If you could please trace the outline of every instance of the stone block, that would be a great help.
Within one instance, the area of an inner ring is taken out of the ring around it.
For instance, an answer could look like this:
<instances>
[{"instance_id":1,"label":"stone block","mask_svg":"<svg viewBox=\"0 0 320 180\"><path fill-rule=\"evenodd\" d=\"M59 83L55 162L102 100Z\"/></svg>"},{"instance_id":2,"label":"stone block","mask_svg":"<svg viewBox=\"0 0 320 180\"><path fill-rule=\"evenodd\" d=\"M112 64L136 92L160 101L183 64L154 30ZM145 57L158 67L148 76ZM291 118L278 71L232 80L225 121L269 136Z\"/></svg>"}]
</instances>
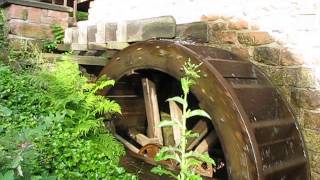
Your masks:
<instances>
[{"instance_id":1,"label":"stone block","mask_svg":"<svg viewBox=\"0 0 320 180\"><path fill-rule=\"evenodd\" d=\"M319 164L320 160L320 153L312 151L309 151L309 158L311 171L316 173L320 173L320 168Z\"/></svg>"},{"instance_id":2,"label":"stone block","mask_svg":"<svg viewBox=\"0 0 320 180\"><path fill-rule=\"evenodd\" d=\"M235 54L241 58L241 59L248 60L250 57L249 49L245 47L244 47L235 46L231 47L231 52Z\"/></svg>"},{"instance_id":3,"label":"stone block","mask_svg":"<svg viewBox=\"0 0 320 180\"><path fill-rule=\"evenodd\" d=\"M246 45L253 46L269 44L275 41L273 39L269 34L270 33L257 31L252 31L250 32L239 32L238 35L238 39L239 43Z\"/></svg>"},{"instance_id":4,"label":"stone block","mask_svg":"<svg viewBox=\"0 0 320 180\"><path fill-rule=\"evenodd\" d=\"M177 25L176 30L176 38L183 40L189 41L189 40L191 41L203 43L208 42L208 27L207 23L203 22L192 22L194 23L181 24Z\"/></svg>"},{"instance_id":5,"label":"stone block","mask_svg":"<svg viewBox=\"0 0 320 180\"><path fill-rule=\"evenodd\" d=\"M279 63L280 54L280 50L278 47L266 46L258 46L260 47L255 47L253 52L253 56L254 60L268 65L278 65Z\"/></svg>"},{"instance_id":6,"label":"stone block","mask_svg":"<svg viewBox=\"0 0 320 180\"><path fill-rule=\"evenodd\" d=\"M145 19L135 20L118 23L117 34L117 41L122 42L131 42L142 41L147 40L153 38L174 38L175 36L176 28L176 24L175 19L171 16L161 16L163 17L158 17Z\"/></svg>"},{"instance_id":7,"label":"stone block","mask_svg":"<svg viewBox=\"0 0 320 180\"><path fill-rule=\"evenodd\" d=\"M209 34L209 41L210 43L221 44L233 44L237 43L237 36L235 31L211 31L213 32Z\"/></svg>"},{"instance_id":8,"label":"stone block","mask_svg":"<svg viewBox=\"0 0 320 180\"><path fill-rule=\"evenodd\" d=\"M228 29L233 30L241 30L248 29L248 25L249 26L247 21L235 19L234 20L230 20L228 23Z\"/></svg>"},{"instance_id":9,"label":"stone block","mask_svg":"<svg viewBox=\"0 0 320 180\"><path fill-rule=\"evenodd\" d=\"M299 55L295 53L291 52L287 49L282 49L284 50L281 50L280 60L280 64L284 66L297 65L302 65L304 63L303 58Z\"/></svg>"},{"instance_id":10,"label":"stone block","mask_svg":"<svg viewBox=\"0 0 320 180\"><path fill-rule=\"evenodd\" d=\"M10 6L6 8L6 15L8 20L12 19L16 19L27 20L28 16L28 11L27 7L13 4L10 5Z\"/></svg>"},{"instance_id":11,"label":"stone block","mask_svg":"<svg viewBox=\"0 0 320 180\"><path fill-rule=\"evenodd\" d=\"M295 88L293 89L292 90L292 97L293 101L298 107L302 107L302 108L314 110L315 109L320 108L320 90L318 89L307 89Z\"/></svg>"},{"instance_id":12,"label":"stone block","mask_svg":"<svg viewBox=\"0 0 320 180\"><path fill-rule=\"evenodd\" d=\"M88 35L88 43L92 42L96 42L96 40L97 26L95 25L91 25L93 26L88 26L88 33L87 31Z\"/></svg>"},{"instance_id":13,"label":"stone block","mask_svg":"<svg viewBox=\"0 0 320 180\"><path fill-rule=\"evenodd\" d=\"M51 17L52 17L63 20L67 20L69 16L70 15L66 12L52 10L48 10L48 16Z\"/></svg>"},{"instance_id":14,"label":"stone block","mask_svg":"<svg viewBox=\"0 0 320 180\"><path fill-rule=\"evenodd\" d=\"M307 128L303 129L303 133L305 141L307 148L315 152L320 153L320 132L318 131L313 130L309 129L305 129Z\"/></svg>"},{"instance_id":15,"label":"stone block","mask_svg":"<svg viewBox=\"0 0 320 180\"><path fill-rule=\"evenodd\" d=\"M320 132L320 111L304 110L303 117L304 122L304 126L307 128L316 130Z\"/></svg>"},{"instance_id":16,"label":"stone block","mask_svg":"<svg viewBox=\"0 0 320 180\"><path fill-rule=\"evenodd\" d=\"M78 44L87 44L88 42L88 30L87 26L79 26L78 29Z\"/></svg>"},{"instance_id":17,"label":"stone block","mask_svg":"<svg viewBox=\"0 0 320 180\"><path fill-rule=\"evenodd\" d=\"M72 30L72 43L78 44L78 40L79 32L77 27L73 27Z\"/></svg>"},{"instance_id":18,"label":"stone block","mask_svg":"<svg viewBox=\"0 0 320 180\"><path fill-rule=\"evenodd\" d=\"M210 32L212 33L212 31L218 31L227 30L227 22L226 22L222 20L218 20L216 21L210 21L206 23L208 23L209 31Z\"/></svg>"},{"instance_id":19,"label":"stone block","mask_svg":"<svg viewBox=\"0 0 320 180\"><path fill-rule=\"evenodd\" d=\"M51 32L51 29L49 25L40 24L30 23L21 20L13 19L9 21L9 25L10 31L11 34L26 37L39 39L43 39L52 38L53 36Z\"/></svg>"},{"instance_id":20,"label":"stone block","mask_svg":"<svg viewBox=\"0 0 320 180\"><path fill-rule=\"evenodd\" d=\"M28 7L28 20L29 22L40 23L42 15L43 15L42 9L30 7Z\"/></svg>"},{"instance_id":21,"label":"stone block","mask_svg":"<svg viewBox=\"0 0 320 180\"><path fill-rule=\"evenodd\" d=\"M71 44L72 42L72 37L73 35L72 28L67 28L66 30L65 28L64 39L64 44Z\"/></svg>"},{"instance_id":22,"label":"stone block","mask_svg":"<svg viewBox=\"0 0 320 180\"><path fill-rule=\"evenodd\" d=\"M117 39L117 33L116 35L117 29L117 24L115 23L98 23L97 26L97 30L95 40L96 38L96 43L101 44L106 43L108 41L116 41Z\"/></svg>"},{"instance_id":23,"label":"stone block","mask_svg":"<svg viewBox=\"0 0 320 180\"><path fill-rule=\"evenodd\" d=\"M307 67L300 67L296 69L296 73L297 77L295 84L296 87L307 88L313 88L317 86L317 82L316 78L315 73L311 68Z\"/></svg>"},{"instance_id":24,"label":"stone block","mask_svg":"<svg viewBox=\"0 0 320 180\"><path fill-rule=\"evenodd\" d=\"M279 66L263 65L259 65L260 69L262 69L265 73L275 85L280 86L294 86L296 82L296 68L284 68Z\"/></svg>"},{"instance_id":25,"label":"stone block","mask_svg":"<svg viewBox=\"0 0 320 180\"><path fill-rule=\"evenodd\" d=\"M315 172L311 172L311 180L319 180L320 178L320 173Z\"/></svg>"}]
</instances>

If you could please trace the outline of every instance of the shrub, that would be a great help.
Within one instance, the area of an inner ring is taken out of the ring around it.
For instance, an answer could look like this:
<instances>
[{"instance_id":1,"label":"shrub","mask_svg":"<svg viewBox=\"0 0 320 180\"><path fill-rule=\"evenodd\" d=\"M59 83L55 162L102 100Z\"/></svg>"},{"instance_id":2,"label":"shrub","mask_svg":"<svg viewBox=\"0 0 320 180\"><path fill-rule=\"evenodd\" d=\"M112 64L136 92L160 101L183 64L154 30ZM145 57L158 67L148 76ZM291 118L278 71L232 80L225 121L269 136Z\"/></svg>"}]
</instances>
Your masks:
<instances>
[{"instance_id":1,"label":"shrub","mask_svg":"<svg viewBox=\"0 0 320 180\"><path fill-rule=\"evenodd\" d=\"M68 61L63 61L56 64L36 69L17 71L12 71L10 67L0 64L0 177L9 177L17 179L41 179L45 178L72 179L80 178L87 179L131 179L136 177L125 172L123 168L118 166L120 157L125 154L123 146L105 129L104 122L106 118L110 118L113 113L120 113L120 108L118 104L96 94L96 92L106 86L113 85L114 81L105 78L95 83L88 83L88 79L80 75L77 65Z\"/></svg>"}]
</instances>

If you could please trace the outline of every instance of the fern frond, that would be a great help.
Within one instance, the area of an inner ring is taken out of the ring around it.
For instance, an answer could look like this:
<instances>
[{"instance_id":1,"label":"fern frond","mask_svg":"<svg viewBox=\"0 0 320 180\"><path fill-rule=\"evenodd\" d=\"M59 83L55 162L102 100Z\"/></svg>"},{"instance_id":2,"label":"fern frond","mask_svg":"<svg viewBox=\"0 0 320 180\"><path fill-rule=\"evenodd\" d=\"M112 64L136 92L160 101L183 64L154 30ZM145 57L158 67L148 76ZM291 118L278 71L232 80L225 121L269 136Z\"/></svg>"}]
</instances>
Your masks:
<instances>
[{"instance_id":1,"label":"fern frond","mask_svg":"<svg viewBox=\"0 0 320 180\"><path fill-rule=\"evenodd\" d=\"M82 122L76 126L76 128L74 130L74 135L78 137L79 136L87 136L89 132L92 132L94 135L102 125L102 122L98 120L87 120L83 122Z\"/></svg>"}]
</instances>

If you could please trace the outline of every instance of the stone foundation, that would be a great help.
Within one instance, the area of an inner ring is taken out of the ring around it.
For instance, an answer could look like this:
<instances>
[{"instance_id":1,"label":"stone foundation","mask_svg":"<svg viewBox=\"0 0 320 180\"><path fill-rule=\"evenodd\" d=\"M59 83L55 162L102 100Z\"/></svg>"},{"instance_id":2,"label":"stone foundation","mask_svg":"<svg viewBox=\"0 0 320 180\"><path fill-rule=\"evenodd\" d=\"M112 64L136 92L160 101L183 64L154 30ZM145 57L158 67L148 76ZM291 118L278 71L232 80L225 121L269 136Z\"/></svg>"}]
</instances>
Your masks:
<instances>
[{"instance_id":1,"label":"stone foundation","mask_svg":"<svg viewBox=\"0 0 320 180\"><path fill-rule=\"evenodd\" d=\"M10 31L9 33L12 35L21 37L25 38L40 39L45 39L52 38L51 25L55 24L59 24L65 28L68 27L69 13L64 11L53 10L37 7L26 6L17 4L10 4L4 8Z\"/></svg>"}]
</instances>

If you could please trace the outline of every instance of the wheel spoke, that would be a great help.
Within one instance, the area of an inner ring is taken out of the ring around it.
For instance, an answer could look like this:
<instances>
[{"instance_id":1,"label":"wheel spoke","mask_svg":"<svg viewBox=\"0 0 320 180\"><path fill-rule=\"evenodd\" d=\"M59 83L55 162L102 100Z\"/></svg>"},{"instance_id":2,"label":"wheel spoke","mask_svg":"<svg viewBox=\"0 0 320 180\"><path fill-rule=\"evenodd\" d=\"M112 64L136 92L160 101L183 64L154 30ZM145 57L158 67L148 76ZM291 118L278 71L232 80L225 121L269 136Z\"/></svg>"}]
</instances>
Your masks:
<instances>
[{"instance_id":1,"label":"wheel spoke","mask_svg":"<svg viewBox=\"0 0 320 180\"><path fill-rule=\"evenodd\" d=\"M206 138L203 139L200 143L195 149L195 151L202 153L207 152L208 152L209 148L210 147L218 141L218 138L216 134L213 130L211 130L206 137Z\"/></svg>"},{"instance_id":2,"label":"wheel spoke","mask_svg":"<svg viewBox=\"0 0 320 180\"><path fill-rule=\"evenodd\" d=\"M125 147L129 149L131 151L138 154L139 153L139 149L133 145L125 139L123 138L119 135L115 133L114 135L116 138L117 139L122 143L123 143Z\"/></svg>"},{"instance_id":3,"label":"wheel spoke","mask_svg":"<svg viewBox=\"0 0 320 180\"><path fill-rule=\"evenodd\" d=\"M193 134L194 133L198 133L199 135L198 137L190 139L187 146L187 150L189 151L193 149L195 148L193 147L196 147L205 136L208 132L208 128L207 124L205 120L200 119L192 129Z\"/></svg>"},{"instance_id":4,"label":"wheel spoke","mask_svg":"<svg viewBox=\"0 0 320 180\"><path fill-rule=\"evenodd\" d=\"M182 111L178 105L173 101L169 101L170 116L172 121L178 122L181 121L182 115ZM181 133L179 128L172 128L173 132L174 141L176 146L178 146L180 142L181 137Z\"/></svg>"},{"instance_id":5,"label":"wheel spoke","mask_svg":"<svg viewBox=\"0 0 320 180\"><path fill-rule=\"evenodd\" d=\"M158 104L156 88L155 84L150 80L148 78L144 78L142 79L142 83L146 112L148 125L147 130L147 136L150 138L156 138L160 141L157 142L162 145L163 143L163 138L161 130L162 129L157 127L157 126L160 122L160 116Z\"/></svg>"},{"instance_id":6,"label":"wheel spoke","mask_svg":"<svg viewBox=\"0 0 320 180\"><path fill-rule=\"evenodd\" d=\"M142 146L144 146L148 144L155 144L159 142L159 139L157 138L150 138L139 132L136 129L130 128L128 131L129 136Z\"/></svg>"}]
</instances>

